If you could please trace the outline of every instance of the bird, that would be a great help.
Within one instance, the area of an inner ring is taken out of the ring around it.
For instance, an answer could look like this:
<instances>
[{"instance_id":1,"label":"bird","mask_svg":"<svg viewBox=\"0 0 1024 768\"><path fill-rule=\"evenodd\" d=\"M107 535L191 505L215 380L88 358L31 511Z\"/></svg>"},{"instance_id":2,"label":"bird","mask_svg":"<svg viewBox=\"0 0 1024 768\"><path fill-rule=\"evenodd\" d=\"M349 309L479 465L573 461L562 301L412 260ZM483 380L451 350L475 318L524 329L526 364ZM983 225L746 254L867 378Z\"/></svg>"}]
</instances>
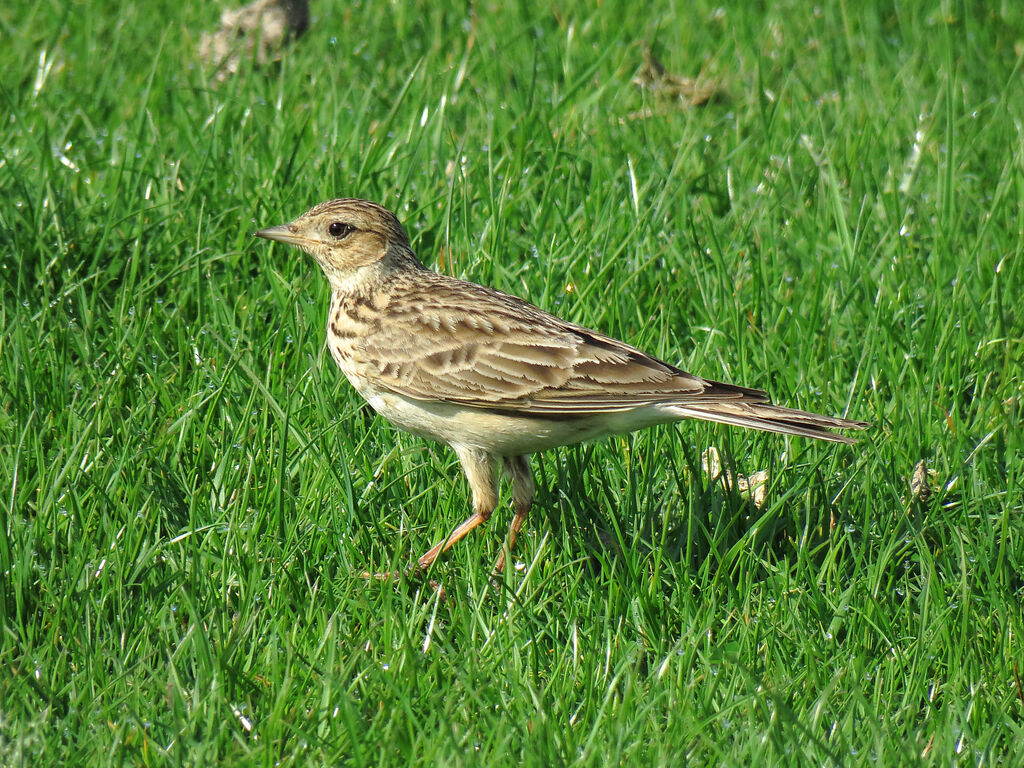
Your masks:
<instances>
[{"instance_id":1,"label":"bird","mask_svg":"<svg viewBox=\"0 0 1024 768\"><path fill-rule=\"evenodd\" d=\"M350 383L378 414L402 430L452 447L472 491L472 514L424 554L406 572L427 571L440 555L491 518L497 505L502 471L511 478L513 515L494 573L500 574L533 505L535 490L529 456L542 451L689 418L840 443L857 442L836 430L861 430L870 424L774 405L764 391L696 376L607 335L564 320L513 295L431 270L414 254L406 231L394 213L375 202L345 197L319 203L288 223L255 231L253 236L298 247L317 262L329 283L331 295L326 324L326 347ZM381 579L400 578L402 571L369 574Z\"/></svg>"}]
</instances>

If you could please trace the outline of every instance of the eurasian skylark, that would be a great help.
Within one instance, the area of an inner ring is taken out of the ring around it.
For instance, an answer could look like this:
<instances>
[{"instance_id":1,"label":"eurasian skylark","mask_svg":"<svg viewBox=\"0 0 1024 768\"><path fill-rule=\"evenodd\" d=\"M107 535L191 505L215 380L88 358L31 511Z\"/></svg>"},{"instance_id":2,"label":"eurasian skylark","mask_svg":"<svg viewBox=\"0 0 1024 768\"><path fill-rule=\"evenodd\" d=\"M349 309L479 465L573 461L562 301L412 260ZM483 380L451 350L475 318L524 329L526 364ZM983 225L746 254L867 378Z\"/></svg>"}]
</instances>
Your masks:
<instances>
[{"instance_id":1,"label":"eurasian skylark","mask_svg":"<svg viewBox=\"0 0 1024 768\"><path fill-rule=\"evenodd\" d=\"M317 260L333 292L327 319L327 344L332 356L353 386L378 413L403 430L450 445L459 459L473 494L473 514L417 560L422 569L479 525L488 521L498 501L498 485L502 466L511 475L515 513L509 528L510 551L533 502L534 486L528 456L534 452L688 418L845 443L855 442L829 430L865 428L868 424L772 405L764 391L703 379L650 356L622 342L558 318L514 296L428 270L413 253L405 230L392 212L370 201L339 199L321 203L287 224L260 230L254 235L297 246ZM495 568L504 567L504 551Z\"/></svg>"}]
</instances>

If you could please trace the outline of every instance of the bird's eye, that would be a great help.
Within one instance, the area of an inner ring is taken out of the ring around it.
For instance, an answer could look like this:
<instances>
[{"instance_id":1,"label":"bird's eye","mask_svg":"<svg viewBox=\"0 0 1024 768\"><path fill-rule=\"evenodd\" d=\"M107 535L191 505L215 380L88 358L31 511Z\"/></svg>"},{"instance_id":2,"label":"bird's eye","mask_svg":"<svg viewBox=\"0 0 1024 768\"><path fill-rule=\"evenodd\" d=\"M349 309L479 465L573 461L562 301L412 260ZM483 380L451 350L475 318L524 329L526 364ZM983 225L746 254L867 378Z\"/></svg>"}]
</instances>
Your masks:
<instances>
[{"instance_id":1,"label":"bird's eye","mask_svg":"<svg viewBox=\"0 0 1024 768\"><path fill-rule=\"evenodd\" d=\"M329 235L338 240L345 238L354 230L354 227L338 221L331 222L327 229Z\"/></svg>"}]
</instances>

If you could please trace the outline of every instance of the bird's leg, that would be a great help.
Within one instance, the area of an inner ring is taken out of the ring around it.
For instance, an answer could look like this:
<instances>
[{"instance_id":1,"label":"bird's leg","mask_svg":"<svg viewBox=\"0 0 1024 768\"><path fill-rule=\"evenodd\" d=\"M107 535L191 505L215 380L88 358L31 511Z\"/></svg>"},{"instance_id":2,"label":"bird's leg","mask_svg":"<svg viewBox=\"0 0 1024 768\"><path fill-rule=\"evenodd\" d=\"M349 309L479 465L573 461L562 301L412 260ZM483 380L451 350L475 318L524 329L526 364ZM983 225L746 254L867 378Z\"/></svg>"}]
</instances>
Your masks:
<instances>
[{"instance_id":1,"label":"bird's leg","mask_svg":"<svg viewBox=\"0 0 1024 768\"><path fill-rule=\"evenodd\" d=\"M417 562L420 569L427 569L441 553L449 549L476 527L487 522L490 518L497 504L498 496L498 466L494 458L485 451L453 445L469 483L473 499L474 513L456 528L450 535L427 551Z\"/></svg>"},{"instance_id":2,"label":"bird's leg","mask_svg":"<svg viewBox=\"0 0 1024 768\"><path fill-rule=\"evenodd\" d=\"M487 511L481 510L476 511L462 523L447 537L435 545L417 560L419 569L425 570L430 567L439 555L450 548L476 527L487 522L493 512L493 508Z\"/></svg>"},{"instance_id":3,"label":"bird's leg","mask_svg":"<svg viewBox=\"0 0 1024 768\"><path fill-rule=\"evenodd\" d=\"M512 479L513 498L515 513L509 528L507 551L512 552L517 536L523 525L532 505L534 497L534 483L533 476L527 456L520 455L513 457L505 457L504 464ZM503 549L495 566L494 575L500 574L504 570L507 550Z\"/></svg>"},{"instance_id":4,"label":"bird's leg","mask_svg":"<svg viewBox=\"0 0 1024 768\"><path fill-rule=\"evenodd\" d=\"M453 445L467 478L472 492L474 512L449 535L432 547L418 559L416 565L409 569L410 575L428 569L441 553L448 550L475 528L489 520L497 503L498 477L496 464L490 455L483 451ZM398 571L372 573L364 572L363 577L386 581L401 579L402 572Z\"/></svg>"},{"instance_id":5,"label":"bird's leg","mask_svg":"<svg viewBox=\"0 0 1024 768\"><path fill-rule=\"evenodd\" d=\"M497 504L498 488L498 465L492 456L485 451L457 446L453 446L468 480L473 498L474 512L444 539L435 545L418 559L416 565L409 569L409 574L413 575L430 567L440 554L448 550L475 528L489 520ZM384 581L398 580L402 575L401 571L371 573L364 572L363 577Z\"/></svg>"}]
</instances>

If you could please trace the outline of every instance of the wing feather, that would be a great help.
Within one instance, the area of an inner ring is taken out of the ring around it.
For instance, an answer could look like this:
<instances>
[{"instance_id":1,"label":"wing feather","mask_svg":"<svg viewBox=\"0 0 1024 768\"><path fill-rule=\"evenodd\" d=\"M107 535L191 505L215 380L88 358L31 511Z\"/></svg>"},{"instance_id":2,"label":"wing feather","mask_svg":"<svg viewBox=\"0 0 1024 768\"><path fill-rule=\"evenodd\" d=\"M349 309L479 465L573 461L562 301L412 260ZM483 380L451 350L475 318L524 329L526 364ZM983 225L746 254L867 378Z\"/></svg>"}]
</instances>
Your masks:
<instances>
[{"instance_id":1,"label":"wing feather","mask_svg":"<svg viewBox=\"0 0 1024 768\"><path fill-rule=\"evenodd\" d=\"M515 297L474 284L443 278L433 287L396 285L388 307L388 320L362 336L357 344L360 360L380 384L397 393L415 399L451 401L465 406L562 416L620 412L651 405L724 402L728 401L769 402L763 392L705 380L643 353L630 345L562 320Z\"/></svg>"}]
</instances>

